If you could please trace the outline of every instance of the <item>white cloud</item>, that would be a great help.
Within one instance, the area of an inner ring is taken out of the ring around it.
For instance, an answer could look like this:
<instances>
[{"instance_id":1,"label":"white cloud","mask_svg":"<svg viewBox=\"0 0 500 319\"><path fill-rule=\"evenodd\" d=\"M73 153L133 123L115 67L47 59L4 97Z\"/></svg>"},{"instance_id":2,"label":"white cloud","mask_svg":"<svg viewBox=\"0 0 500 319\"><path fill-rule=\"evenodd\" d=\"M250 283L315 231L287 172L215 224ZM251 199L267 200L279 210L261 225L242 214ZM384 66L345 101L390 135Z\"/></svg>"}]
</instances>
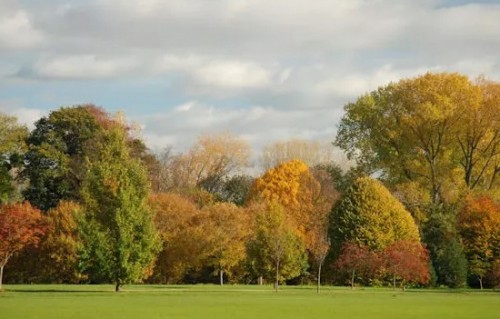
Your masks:
<instances>
[{"instance_id":1,"label":"white cloud","mask_svg":"<svg viewBox=\"0 0 500 319\"><path fill-rule=\"evenodd\" d=\"M262 87L271 84L271 72L257 64L249 62L229 61L223 62L214 62L202 67L195 72L196 79L202 83L211 86L230 87L228 88L235 87L243 88L250 87Z\"/></svg>"},{"instance_id":2,"label":"white cloud","mask_svg":"<svg viewBox=\"0 0 500 319\"><path fill-rule=\"evenodd\" d=\"M411 77L419 75L429 71L440 71L441 67L434 66L432 67L424 67L412 69L404 69L396 70L390 65L385 65L380 68L372 72L370 72L338 75L334 77L321 82L316 85L316 91L323 94L331 94L342 97L353 98L360 95L374 90L381 86L387 85L391 82L396 82L405 77Z\"/></svg>"},{"instance_id":3,"label":"white cloud","mask_svg":"<svg viewBox=\"0 0 500 319\"><path fill-rule=\"evenodd\" d=\"M135 59L128 57L114 57L110 58L89 54L84 55L58 56L50 58L44 58L37 61L31 69L35 76L45 78L68 79L108 78L127 74L134 70L139 66L139 62Z\"/></svg>"},{"instance_id":4,"label":"white cloud","mask_svg":"<svg viewBox=\"0 0 500 319\"><path fill-rule=\"evenodd\" d=\"M25 107L20 104L19 101L5 100L0 100L0 112L11 115L16 117L19 123L26 125L29 129L33 129L35 122L49 113L45 110Z\"/></svg>"},{"instance_id":5,"label":"white cloud","mask_svg":"<svg viewBox=\"0 0 500 319\"><path fill-rule=\"evenodd\" d=\"M146 137L151 145L174 144L179 148L186 147L201 131L228 130L247 137L255 148L271 140L293 137L316 138L332 138L346 102L389 82L431 71L458 71L473 76L484 74L487 78L500 79L500 5L436 0L375 0L317 0L313 2L304 0L147 0L141 1L113 0L63 1L51 2L2 0L0 4L0 48L8 47L7 54L0 57L0 74L16 74L36 81L20 81L6 75L0 81L12 89L3 95L12 98L16 93L21 101L39 101L56 106L71 103L72 94L78 94L79 102L86 99L110 108L124 105L125 113L144 100L145 109L154 109L158 105L168 105L176 101L189 101L151 115L142 115ZM131 87L143 100L135 99L128 106L126 98L113 96L116 92L129 93ZM89 82L93 79L102 79L103 87ZM63 90L76 85L78 90ZM42 99L50 95L51 101Z\"/></svg>"},{"instance_id":6,"label":"white cloud","mask_svg":"<svg viewBox=\"0 0 500 319\"><path fill-rule=\"evenodd\" d=\"M22 49L35 47L43 42L43 34L38 30L34 29L27 12L20 10L11 12L6 15L4 14L0 14L0 47L4 47L18 49Z\"/></svg>"}]
</instances>

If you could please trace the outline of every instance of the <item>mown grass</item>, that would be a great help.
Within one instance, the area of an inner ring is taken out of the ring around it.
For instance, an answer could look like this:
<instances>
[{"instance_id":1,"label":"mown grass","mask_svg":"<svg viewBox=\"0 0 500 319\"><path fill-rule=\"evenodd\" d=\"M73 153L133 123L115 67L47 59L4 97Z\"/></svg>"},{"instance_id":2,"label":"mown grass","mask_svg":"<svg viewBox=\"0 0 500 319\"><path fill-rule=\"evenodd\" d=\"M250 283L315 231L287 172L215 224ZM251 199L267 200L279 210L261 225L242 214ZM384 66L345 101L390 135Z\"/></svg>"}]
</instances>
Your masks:
<instances>
[{"instance_id":1,"label":"mown grass","mask_svg":"<svg viewBox=\"0 0 500 319\"><path fill-rule=\"evenodd\" d=\"M323 288L322 293L317 296L314 287L285 287L275 294L270 286L227 286L221 287L209 285L181 286L165 286L143 285L125 286L121 293L113 293L113 286L99 285L5 285L5 291L0 292L0 318L18 319L45 318L108 318L134 319L145 318L179 318L183 319L196 318L208 319L215 318L271 318L275 319L284 318L348 318L352 319L361 318L383 319L400 318L457 318L500 318L500 293L462 290L409 290L405 292L388 289L356 289L352 292L349 288L329 287Z\"/></svg>"}]
</instances>

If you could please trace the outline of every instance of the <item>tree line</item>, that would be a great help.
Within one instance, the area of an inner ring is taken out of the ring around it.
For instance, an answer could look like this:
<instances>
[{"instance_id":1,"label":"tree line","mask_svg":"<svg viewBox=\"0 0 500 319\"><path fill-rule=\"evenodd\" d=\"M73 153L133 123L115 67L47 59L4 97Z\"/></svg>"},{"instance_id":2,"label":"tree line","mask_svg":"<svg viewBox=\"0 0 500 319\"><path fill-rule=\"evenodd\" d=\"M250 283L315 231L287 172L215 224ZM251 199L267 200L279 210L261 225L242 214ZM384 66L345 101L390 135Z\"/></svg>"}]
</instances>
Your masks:
<instances>
[{"instance_id":1,"label":"tree line","mask_svg":"<svg viewBox=\"0 0 500 319\"><path fill-rule=\"evenodd\" d=\"M474 81L455 73L428 74L380 87L346 105L334 144L344 151L354 164L349 170L335 163L319 143L295 140L267 145L262 156L263 175L256 177L244 173L250 159L250 148L244 140L228 134L202 136L185 152L178 154L167 148L159 154L153 154L122 114L112 116L93 104L63 107L38 120L31 132L10 116L0 114L0 282L23 283L114 283L118 291L123 284L134 282L165 283L232 282L247 283L272 282L277 290L280 284L317 283L319 293L321 283L359 285L430 285L494 287L500 283L500 190L498 177L500 170L500 84L480 78Z\"/></svg>"}]
</instances>

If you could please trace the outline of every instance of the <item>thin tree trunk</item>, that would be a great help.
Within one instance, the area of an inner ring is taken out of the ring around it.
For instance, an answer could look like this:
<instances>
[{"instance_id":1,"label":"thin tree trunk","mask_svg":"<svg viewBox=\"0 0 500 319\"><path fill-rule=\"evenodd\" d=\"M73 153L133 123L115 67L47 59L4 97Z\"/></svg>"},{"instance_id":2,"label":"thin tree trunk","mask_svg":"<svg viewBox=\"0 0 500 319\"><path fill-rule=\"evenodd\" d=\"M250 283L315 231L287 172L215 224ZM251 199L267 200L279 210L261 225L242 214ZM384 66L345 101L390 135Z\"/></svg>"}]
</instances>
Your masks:
<instances>
[{"instance_id":1,"label":"thin tree trunk","mask_svg":"<svg viewBox=\"0 0 500 319\"><path fill-rule=\"evenodd\" d=\"M224 281L223 276L224 273L222 269L219 270L220 278L220 286L223 286L224 285Z\"/></svg>"},{"instance_id":2,"label":"thin tree trunk","mask_svg":"<svg viewBox=\"0 0 500 319\"><path fill-rule=\"evenodd\" d=\"M118 280L115 285L115 292L119 292L120 290L120 283Z\"/></svg>"},{"instance_id":3,"label":"thin tree trunk","mask_svg":"<svg viewBox=\"0 0 500 319\"><path fill-rule=\"evenodd\" d=\"M258 285L261 286L263 285L263 278L264 277L260 276L258 278Z\"/></svg>"},{"instance_id":4,"label":"thin tree trunk","mask_svg":"<svg viewBox=\"0 0 500 319\"><path fill-rule=\"evenodd\" d=\"M351 283L351 288L353 291L354 287L354 282L355 274L355 270L352 270Z\"/></svg>"},{"instance_id":5,"label":"thin tree trunk","mask_svg":"<svg viewBox=\"0 0 500 319\"><path fill-rule=\"evenodd\" d=\"M397 276L393 275L393 290L396 290L396 277Z\"/></svg>"},{"instance_id":6,"label":"thin tree trunk","mask_svg":"<svg viewBox=\"0 0 500 319\"><path fill-rule=\"evenodd\" d=\"M482 276L479 276L480 289L483 290L483 280ZM1 289L1 285L0 287Z\"/></svg>"},{"instance_id":7,"label":"thin tree trunk","mask_svg":"<svg viewBox=\"0 0 500 319\"><path fill-rule=\"evenodd\" d=\"M279 263L280 265L279 261L277 262L276 263L276 269L275 286L275 292L278 292L279 276Z\"/></svg>"},{"instance_id":8,"label":"thin tree trunk","mask_svg":"<svg viewBox=\"0 0 500 319\"><path fill-rule=\"evenodd\" d=\"M2 291L3 274L4 266L2 266L4 265L0 266L0 291Z\"/></svg>"},{"instance_id":9,"label":"thin tree trunk","mask_svg":"<svg viewBox=\"0 0 500 319\"><path fill-rule=\"evenodd\" d=\"M317 283L317 291L318 295L320 293L321 279L321 275L322 263L320 263L319 266L318 270Z\"/></svg>"}]
</instances>

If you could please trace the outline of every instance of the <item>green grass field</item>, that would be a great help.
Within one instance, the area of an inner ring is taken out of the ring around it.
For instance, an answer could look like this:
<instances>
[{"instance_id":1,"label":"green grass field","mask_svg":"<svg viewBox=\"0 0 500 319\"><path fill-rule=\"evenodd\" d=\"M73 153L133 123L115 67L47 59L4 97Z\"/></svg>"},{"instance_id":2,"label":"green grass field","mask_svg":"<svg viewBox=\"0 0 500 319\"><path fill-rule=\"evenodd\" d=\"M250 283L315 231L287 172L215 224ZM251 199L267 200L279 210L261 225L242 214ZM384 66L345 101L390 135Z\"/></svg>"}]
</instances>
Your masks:
<instances>
[{"instance_id":1,"label":"green grass field","mask_svg":"<svg viewBox=\"0 0 500 319\"><path fill-rule=\"evenodd\" d=\"M494 292L434 290L409 290L405 292L373 288L351 290L347 288L325 287L320 295L316 294L314 287L284 287L276 294L270 286L226 286L222 287L207 285L183 286L161 286L147 285L125 286L122 292L114 294L112 286L38 285L5 285L5 291L0 292L0 318L10 319L53 318L107 318L135 318L177 318L181 319L194 318L250 318L254 319L269 318L306 318L310 319L329 318L370 319L413 318L452 318L456 319L465 318L500 318L500 292Z\"/></svg>"}]
</instances>

